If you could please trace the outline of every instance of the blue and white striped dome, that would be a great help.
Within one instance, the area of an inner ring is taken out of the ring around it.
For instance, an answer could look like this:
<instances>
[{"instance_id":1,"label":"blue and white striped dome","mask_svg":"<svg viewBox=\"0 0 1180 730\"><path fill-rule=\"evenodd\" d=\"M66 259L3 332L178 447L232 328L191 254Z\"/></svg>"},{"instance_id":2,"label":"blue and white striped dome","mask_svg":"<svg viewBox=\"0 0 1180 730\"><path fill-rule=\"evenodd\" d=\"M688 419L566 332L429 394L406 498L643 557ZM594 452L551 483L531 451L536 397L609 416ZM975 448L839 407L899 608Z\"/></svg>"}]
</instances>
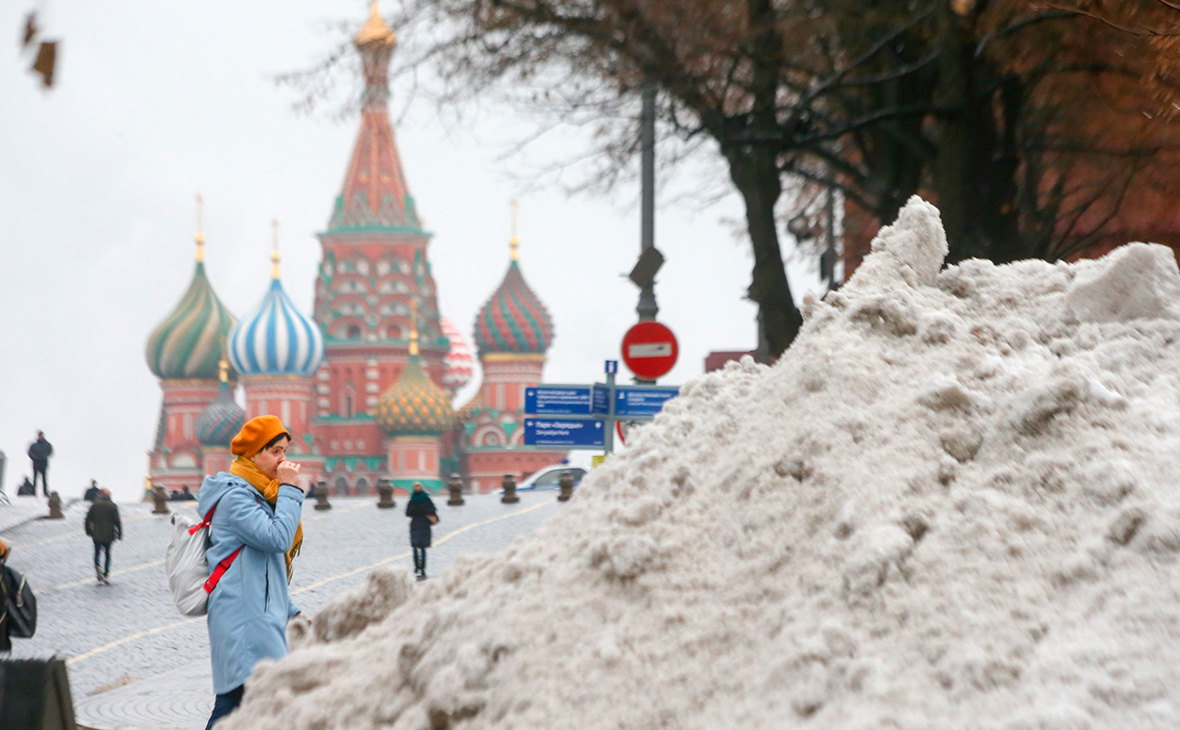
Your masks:
<instances>
[{"instance_id":1,"label":"blue and white striped dome","mask_svg":"<svg viewBox=\"0 0 1180 730\"><path fill-rule=\"evenodd\" d=\"M259 307L240 319L231 332L228 341L228 358L234 369L242 376L265 375L282 375L313 376L323 359L324 351L323 337L317 324L299 312L283 289L279 278L274 278L267 293Z\"/></svg>"}]
</instances>

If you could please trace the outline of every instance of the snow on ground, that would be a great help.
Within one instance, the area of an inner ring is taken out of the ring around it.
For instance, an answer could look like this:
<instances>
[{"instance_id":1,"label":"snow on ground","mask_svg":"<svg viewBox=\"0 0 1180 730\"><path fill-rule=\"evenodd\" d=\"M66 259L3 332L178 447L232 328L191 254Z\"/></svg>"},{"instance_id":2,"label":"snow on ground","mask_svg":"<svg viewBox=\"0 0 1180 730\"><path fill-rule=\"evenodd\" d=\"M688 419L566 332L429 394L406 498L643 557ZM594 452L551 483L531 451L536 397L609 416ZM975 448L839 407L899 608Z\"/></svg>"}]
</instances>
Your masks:
<instances>
[{"instance_id":1,"label":"snow on ground","mask_svg":"<svg viewBox=\"0 0 1180 730\"><path fill-rule=\"evenodd\" d=\"M844 289L806 307L807 325L787 355L770 370L747 361L697 379L620 455L592 473L567 508L500 556L460 558L444 577L411 592L404 573L381 572L319 613L314 629L282 663L262 665L247 686L245 704L222 730L318 728L761 728L1082 730L1180 727L1180 369L1179 274L1170 250L1146 245L1125 246L1101 261L1072 264L967 262L941 270L946 247L936 209L915 199L875 242L873 254Z\"/></svg>"}]
</instances>

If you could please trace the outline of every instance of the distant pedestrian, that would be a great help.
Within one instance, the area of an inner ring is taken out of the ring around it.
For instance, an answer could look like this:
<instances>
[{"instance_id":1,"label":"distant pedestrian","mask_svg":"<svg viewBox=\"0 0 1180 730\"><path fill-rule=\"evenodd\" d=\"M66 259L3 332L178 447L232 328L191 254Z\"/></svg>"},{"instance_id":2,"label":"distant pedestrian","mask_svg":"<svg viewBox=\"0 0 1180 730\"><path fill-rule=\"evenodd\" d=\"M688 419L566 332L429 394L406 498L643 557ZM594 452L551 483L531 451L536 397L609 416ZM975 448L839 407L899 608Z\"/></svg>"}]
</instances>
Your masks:
<instances>
[{"instance_id":1,"label":"distant pedestrian","mask_svg":"<svg viewBox=\"0 0 1180 730\"><path fill-rule=\"evenodd\" d=\"M299 465L285 459L291 436L278 417L267 415L248 420L230 444L235 458L228 471L206 477L198 492L198 513L204 517L213 511L206 558L218 578L209 595L207 622L210 640L215 702L206 730L241 705L245 684L259 659L279 659L287 654L286 624L301 613L287 592L294 558L302 546L301 507L305 495L298 485Z\"/></svg>"},{"instance_id":2,"label":"distant pedestrian","mask_svg":"<svg viewBox=\"0 0 1180 730\"><path fill-rule=\"evenodd\" d=\"M25 476L22 483L18 486L18 496L35 496L36 492L35 485L31 482L27 476Z\"/></svg>"},{"instance_id":3,"label":"distant pedestrian","mask_svg":"<svg viewBox=\"0 0 1180 730\"><path fill-rule=\"evenodd\" d=\"M10 597L14 595L17 588L9 578L9 573L5 566L10 552L6 544L0 539L0 653L10 652L12 647L10 635L12 623L7 610Z\"/></svg>"},{"instance_id":4,"label":"distant pedestrian","mask_svg":"<svg viewBox=\"0 0 1180 730\"><path fill-rule=\"evenodd\" d=\"M118 507L111 499L109 490L102 489L95 502L90 508L85 519L85 530L87 535L91 536L94 544L94 563L97 580L103 584L108 583L111 561L111 546L114 541L122 539L122 530ZM100 558L105 552L105 563L100 563Z\"/></svg>"},{"instance_id":5,"label":"distant pedestrian","mask_svg":"<svg viewBox=\"0 0 1180 730\"><path fill-rule=\"evenodd\" d=\"M413 491L407 504L406 515L411 518L410 529L410 541L413 552L415 571L418 581L426 580L426 549L431 546L432 530L431 526L438 522L437 510L432 500L420 482L414 482Z\"/></svg>"},{"instance_id":6,"label":"distant pedestrian","mask_svg":"<svg viewBox=\"0 0 1180 730\"><path fill-rule=\"evenodd\" d=\"M181 499L184 501L194 501L198 498L193 494L192 493L186 484L182 489Z\"/></svg>"},{"instance_id":7,"label":"distant pedestrian","mask_svg":"<svg viewBox=\"0 0 1180 730\"><path fill-rule=\"evenodd\" d=\"M83 499L88 502L94 503L97 499L101 491L96 482L96 480L92 480L89 488L85 491Z\"/></svg>"},{"instance_id":8,"label":"distant pedestrian","mask_svg":"<svg viewBox=\"0 0 1180 730\"><path fill-rule=\"evenodd\" d=\"M35 492L38 474L40 475L44 496L49 497L49 492L47 481L48 458L53 454L53 447L46 439L42 431L37 431L37 440L28 448L28 455L31 460L33 469L33 483Z\"/></svg>"}]
</instances>

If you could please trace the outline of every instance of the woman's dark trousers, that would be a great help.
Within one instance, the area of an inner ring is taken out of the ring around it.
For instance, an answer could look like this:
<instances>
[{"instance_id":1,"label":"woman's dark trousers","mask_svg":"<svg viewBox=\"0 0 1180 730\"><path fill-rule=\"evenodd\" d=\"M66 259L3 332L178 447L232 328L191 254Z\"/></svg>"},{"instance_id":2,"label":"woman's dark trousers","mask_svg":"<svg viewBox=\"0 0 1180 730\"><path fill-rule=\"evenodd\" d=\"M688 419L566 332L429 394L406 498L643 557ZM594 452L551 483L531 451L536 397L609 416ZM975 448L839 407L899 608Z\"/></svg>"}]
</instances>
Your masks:
<instances>
[{"instance_id":1,"label":"woman's dark trousers","mask_svg":"<svg viewBox=\"0 0 1180 730\"><path fill-rule=\"evenodd\" d=\"M413 551L415 572L420 575L425 575L426 569L426 548L413 547Z\"/></svg>"},{"instance_id":2,"label":"woman's dark trousers","mask_svg":"<svg viewBox=\"0 0 1180 730\"><path fill-rule=\"evenodd\" d=\"M205 730L210 730L220 719L229 714L240 705L243 697L244 689L244 684L226 693L216 695L214 707Z\"/></svg>"}]
</instances>

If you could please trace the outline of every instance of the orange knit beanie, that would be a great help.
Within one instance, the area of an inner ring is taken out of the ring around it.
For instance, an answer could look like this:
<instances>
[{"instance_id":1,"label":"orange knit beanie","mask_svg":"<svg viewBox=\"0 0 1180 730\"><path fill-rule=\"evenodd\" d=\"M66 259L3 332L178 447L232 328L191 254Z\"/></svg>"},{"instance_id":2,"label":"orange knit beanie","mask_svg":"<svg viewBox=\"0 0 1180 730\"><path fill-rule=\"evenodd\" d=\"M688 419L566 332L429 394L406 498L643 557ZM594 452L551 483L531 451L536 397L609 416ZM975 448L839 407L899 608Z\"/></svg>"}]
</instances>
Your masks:
<instances>
[{"instance_id":1,"label":"orange knit beanie","mask_svg":"<svg viewBox=\"0 0 1180 730\"><path fill-rule=\"evenodd\" d=\"M251 419L244 424L240 431L231 442L231 453L237 456L252 457L264 448L271 440L280 435L285 434L290 438L289 434L279 418L272 415L263 415Z\"/></svg>"}]
</instances>

